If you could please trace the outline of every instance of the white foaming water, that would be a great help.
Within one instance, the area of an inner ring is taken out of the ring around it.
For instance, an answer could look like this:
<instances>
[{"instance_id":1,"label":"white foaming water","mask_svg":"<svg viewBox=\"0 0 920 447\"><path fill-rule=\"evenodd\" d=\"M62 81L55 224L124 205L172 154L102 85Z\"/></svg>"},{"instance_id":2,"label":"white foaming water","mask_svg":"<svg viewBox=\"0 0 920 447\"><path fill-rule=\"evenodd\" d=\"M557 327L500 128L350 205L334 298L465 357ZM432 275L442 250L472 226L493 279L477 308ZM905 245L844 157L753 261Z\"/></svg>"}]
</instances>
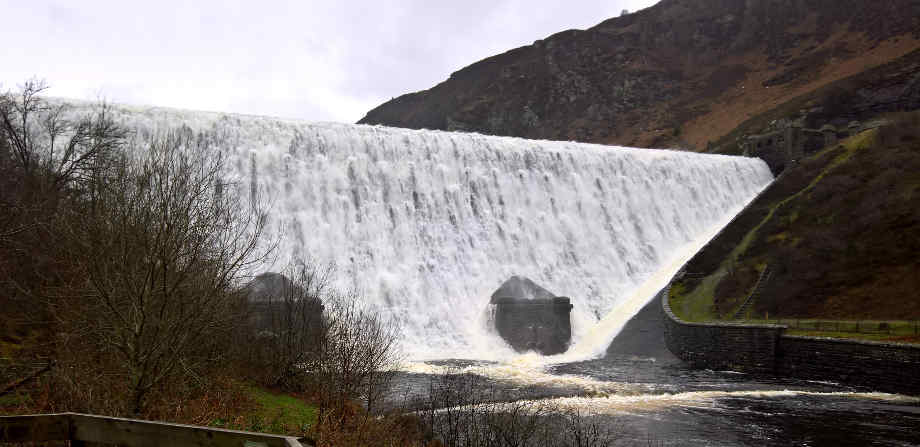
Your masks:
<instances>
[{"instance_id":1,"label":"white foaming water","mask_svg":"<svg viewBox=\"0 0 920 447\"><path fill-rule=\"evenodd\" d=\"M535 410L540 409L542 405L550 405L557 410L577 410L586 415L611 415L653 412L666 408L677 407L699 407L717 411L716 402L720 399L762 399L808 397L826 399L856 399L908 404L920 404L920 398L902 395L874 392L820 392L789 390L772 390L770 391L697 391L669 394L620 394L601 397L566 397L514 402L505 404L483 404L493 411L501 411L506 408L510 409L523 403L537 404L529 408ZM758 414L771 415L767 412ZM739 412L737 408L731 412Z\"/></svg>"},{"instance_id":2,"label":"white foaming water","mask_svg":"<svg viewBox=\"0 0 920 447\"><path fill-rule=\"evenodd\" d=\"M248 194L252 182L270 204L271 231L281 231L280 262L265 269L276 269L293 254L338 266L340 285L358 290L368 306L399 319L403 330L402 348L410 360L464 358L541 364L593 357L601 354L622 326L661 287L681 264L773 179L766 165L760 159L485 136L477 134L422 131L152 108L116 106L116 119L139 129L138 137L185 125L209 139L212 149L228 156L227 173ZM554 293L572 297L573 348L566 354L547 360L531 354L518 356L490 329L488 296L511 275L527 276Z\"/></svg>"}]
</instances>

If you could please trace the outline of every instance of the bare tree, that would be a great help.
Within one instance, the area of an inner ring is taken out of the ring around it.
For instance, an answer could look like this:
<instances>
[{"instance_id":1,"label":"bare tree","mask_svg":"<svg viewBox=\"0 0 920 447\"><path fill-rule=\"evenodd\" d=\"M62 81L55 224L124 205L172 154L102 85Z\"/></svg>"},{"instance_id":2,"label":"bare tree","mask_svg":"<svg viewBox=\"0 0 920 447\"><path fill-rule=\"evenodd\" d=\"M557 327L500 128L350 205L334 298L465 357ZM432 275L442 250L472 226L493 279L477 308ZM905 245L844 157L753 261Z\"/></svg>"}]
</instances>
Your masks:
<instances>
[{"instance_id":1,"label":"bare tree","mask_svg":"<svg viewBox=\"0 0 920 447\"><path fill-rule=\"evenodd\" d=\"M66 256L62 256L60 232L56 227L60 215L79 194L92 172L105 166L108 159L121 145L126 132L111 119L108 106L99 103L93 113L71 120L66 106L52 104L40 97L48 87L43 81L28 80L17 91L0 91L0 338L12 339L22 347L10 361L19 367L35 364L39 358L46 366L57 348L50 335L56 332L43 296L48 287L60 286L73 271ZM30 381L18 382L22 386Z\"/></svg>"},{"instance_id":2,"label":"bare tree","mask_svg":"<svg viewBox=\"0 0 920 447\"><path fill-rule=\"evenodd\" d=\"M8 92L0 95L0 136L5 141L0 146L25 174L33 177L39 174L48 180L51 187L60 189L71 182L88 180L94 171L103 167L102 161L122 144L126 135L125 130L111 119L110 108L104 102L98 105L94 113L73 120L68 118L69 105L63 103L52 105L40 96L49 88L44 81L33 79L25 82L16 93Z\"/></svg>"},{"instance_id":3,"label":"bare tree","mask_svg":"<svg viewBox=\"0 0 920 447\"><path fill-rule=\"evenodd\" d=\"M430 438L450 447L547 447L554 446L589 447L602 447L614 444L617 427L609 421L603 422L577 410L566 408L550 400L527 401L489 387L483 387L481 380L466 374L447 374L432 385L423 406L417 413Z\"/></svg>"},{"instance_id":4,"label":"bare tree","mask_svg":"<svg viewBox=\"0 0 920 447\"><path fill-rule=\"evenodd\" d=\"M266 273L258 276L244 288L249 301L248 331L238 335L249 339L239 344L254 376L265 384L290 390L304 391L314 398L318 406L318 423L313 430L319 445L392 445L405 437L405 433L386 432L402 422L401 417L381 418L377 408L387 392L399 361L397 345L399 329L393 320L363 306L356 293L342 293L333 286L334 266L320 267L302 260L294 260L282 273Z\"/></svg>"},{"instance_id":5,"label":"bare tree","mask_svg":"<svg viewBox=\"0 0 920 447\"><path fill-rule=\"evenodd\" d=\"M40 96L49 88L43 81L33 79L25 82L17 92L0 92L0 250L22 244L23 234L41 228L47 233L52 217L66 196L65 190L77 191L95 170L104 169L109 158L121 147L127 132L111 119L109 107L104 103L97 104L93 113L72 120L67 118L68 105L51 105ZM6 274L7 278L21 291L31 288L15 274ZM17 270L29 270L27 264ZM37 247L30 246L29 251L35 251Z\"/></svg>"},{"instance_id":6,"label":"bare tree","mask_svg":"<svg viewBox=\"0 0 920 447\"><path fill-rule=\"evenodd\" d=\"M302 391L307 383L306 365L317 356L324 332L323 312L324 308L322 302L333 290L330 285L333 267L319 268L303 260L294 260L282 273L263 273L246 286L245 291L248 301L250 333L240 335L248 338L240 343L259 379L270 386L291 390Z\"/></svg>"},{"instance_id":7,"label":"bare tree","mask_svg":"<svg viewBox=\"0 0 920 447\"><path fill-rule=\"evenodd\" d=\"M329 419L338 417L341 411L347 409L350 401L354 399L362 399L366 406L365 418L369 416L387 391L400 360L397 345L399 327L395 321L362 306L356 294L350 293L342 296L330 295L324 303L324 331L314 358L306 365L311 374L312 386L319 400L319 416L336 425L339 421Z\"/></svg>"},{"instance_id":8,"label":"bare tree","mask_svg":"<svg viewBox=\"0 0 920 447\"><path fill-rule=\"evenodd\" d=\"M135 414L142 413L149 392L177 377L197 377L199 369L223 360L222 343L239 320L242 298L237 289L240 276L264 254L259 247L265 220L260 211L240 206L230 187L221 187L222 159L188 128L154 138L149 144L137 143L113 162L111 168L94 172L85 203L67 216L70 256L86 276L83 282L66 286L61 294L70 297L55 313L67 319L71 335L94 342L99 352L112 354L127 385L130 409Z\"/></svg>"}]
</instances>

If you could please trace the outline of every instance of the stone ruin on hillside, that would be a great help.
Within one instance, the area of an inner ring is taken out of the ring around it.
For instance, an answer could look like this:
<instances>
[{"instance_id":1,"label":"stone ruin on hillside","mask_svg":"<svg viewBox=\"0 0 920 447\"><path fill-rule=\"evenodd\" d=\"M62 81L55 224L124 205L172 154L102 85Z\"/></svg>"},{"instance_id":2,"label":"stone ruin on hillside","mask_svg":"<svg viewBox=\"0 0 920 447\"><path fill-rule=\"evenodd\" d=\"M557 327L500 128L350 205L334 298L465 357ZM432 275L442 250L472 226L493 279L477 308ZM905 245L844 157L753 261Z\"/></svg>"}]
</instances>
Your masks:
<instances>
[{"instance_id":1,"label":"stone ruin on hillside","mask_svg":"<svg viewBox=\"0 0 920 447\"><path fill-rule=\"evenodd\" d=\"M495 305L495 327L500 336L516 350L520 352L531 350L547 355L558 354L567 351L571 338L570 312L573 307L568 297L558 297L526 278L513 276L499 287L491 296L490 304Z\"/></svg>"},{"instance_id":2,"label":"stone ruin on hillside","mask_svg":"<svg viewBox=\"0 0 920 447\"><path fill-rule=\"evenodd\" d=\"M793 120L781 119L771 123L769 127L759 134L743 136L740 143L743 155L761 158L767 163L774 175L779 175L789 164L814 153L826 147L836 145L840 139L855 135L869 128L878 127L878 123L870 123L865 125L857 121L852 121L845 127L838 128L830 124L826 124L818 129L806 128L802 120Z\"/></svg>"}]
</instances>

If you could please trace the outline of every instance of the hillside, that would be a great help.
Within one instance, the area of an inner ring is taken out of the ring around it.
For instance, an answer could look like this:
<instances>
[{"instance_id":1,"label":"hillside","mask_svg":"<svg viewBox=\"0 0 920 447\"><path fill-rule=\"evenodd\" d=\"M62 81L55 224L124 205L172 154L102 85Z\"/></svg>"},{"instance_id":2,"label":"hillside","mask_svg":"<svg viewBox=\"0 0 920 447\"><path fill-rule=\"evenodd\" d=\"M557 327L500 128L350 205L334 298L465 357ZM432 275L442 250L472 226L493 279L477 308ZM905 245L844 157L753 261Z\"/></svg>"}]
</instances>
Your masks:
<instances>
[{"instance_id":1,"label":"hillside","mask_svg":"<svg viewBox=\"0 0 920 447\"><path fill-rule=\"evenodd\" d=\"M814 318L920 320L920 304L916 292L920 287L920 264L916 255L920 247L920 113L889 116L890 124L863 132L815 154L790 167L746 210L686 266L687 276L672 289L672 306L679 315L692 320L731 319L754 288L761 272L768 266L772 273L744 316L751 318Z\"/></svg>"},{"instance_id":2,"label":"hillside","mask_svg":"<svg viewBox=\"0 0 920 447\"><path fill-rule=\"evenodd\" d=\"M870 1L866 0L664 0L656 5L633 14L607 20L587 30L566 30L530 45L482 60L451 75L449 79L428 90L402 95L372 110L359 122L401 127L475 131L490 134L619 144L643 147L677 146L703 150L747 121L826 86L896 60L920 48L920 2L913 0Z\"/></svg>"}]
</instances>

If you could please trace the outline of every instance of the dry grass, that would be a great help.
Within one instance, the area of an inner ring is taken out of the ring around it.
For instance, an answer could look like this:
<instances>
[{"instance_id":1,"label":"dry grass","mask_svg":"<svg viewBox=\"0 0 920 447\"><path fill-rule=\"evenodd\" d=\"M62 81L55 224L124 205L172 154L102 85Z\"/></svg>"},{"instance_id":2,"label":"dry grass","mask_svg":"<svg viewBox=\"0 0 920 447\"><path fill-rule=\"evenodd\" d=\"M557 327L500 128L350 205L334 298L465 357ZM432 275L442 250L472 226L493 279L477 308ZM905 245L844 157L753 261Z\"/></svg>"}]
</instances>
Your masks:
<instances>
[{"instance_id":1,"label":"dry grass","mask_svg":"<svg viewBox=\"0 0 920 447\"><path fill-rule=\"evenodd\" d=\"M903 56L920 47L920 41L909 35L885 41L874 47L863 39L845 43L845 34L839 33L822 45L829 46L841 44L847 45L858 57L835 61L820 68L813 76L814 80L800 84L794 83L776 87L763 87L763 82L779 74L784 67L770 68L765 56L748 58L749 76L716 98L699 98L694 105L705 106L711 111L693 118L682 125L682 137L695 148L705 148L708 141L717 141L747 120L777 107L798 97L817 90L836 81L858 74Z\"/></svg>"}]
</instances>

